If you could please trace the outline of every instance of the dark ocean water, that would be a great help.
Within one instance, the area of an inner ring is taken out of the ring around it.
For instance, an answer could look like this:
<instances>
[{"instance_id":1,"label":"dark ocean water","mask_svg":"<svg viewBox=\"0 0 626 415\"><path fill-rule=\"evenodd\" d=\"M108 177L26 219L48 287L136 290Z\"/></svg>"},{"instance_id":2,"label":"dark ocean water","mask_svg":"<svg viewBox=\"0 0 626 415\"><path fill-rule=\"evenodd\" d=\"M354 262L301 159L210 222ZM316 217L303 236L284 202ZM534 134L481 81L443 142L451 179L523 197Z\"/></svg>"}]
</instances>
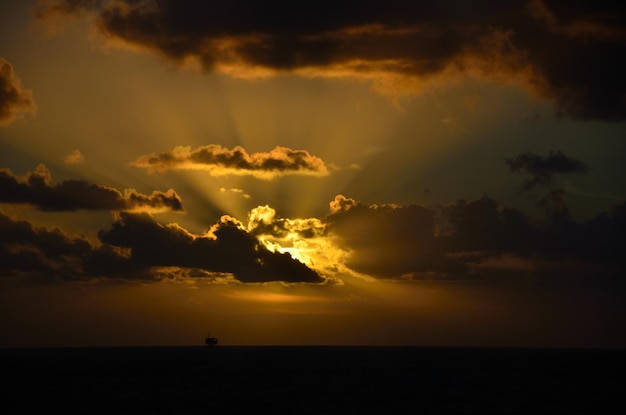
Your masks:
<instances>
[{"instance_id":1,"label":"dark ocean water","mask_svg":"<svg viewBox=\"0 0 626 415\"><path fill-rule=\"evenodd\" d=\"M3 413L92 413L249 414L532 414L626 414L625 350L588 350L380 347L249 347L219 346L214 348L194 347L1 349Z\"/></svg>"}]
</instances>

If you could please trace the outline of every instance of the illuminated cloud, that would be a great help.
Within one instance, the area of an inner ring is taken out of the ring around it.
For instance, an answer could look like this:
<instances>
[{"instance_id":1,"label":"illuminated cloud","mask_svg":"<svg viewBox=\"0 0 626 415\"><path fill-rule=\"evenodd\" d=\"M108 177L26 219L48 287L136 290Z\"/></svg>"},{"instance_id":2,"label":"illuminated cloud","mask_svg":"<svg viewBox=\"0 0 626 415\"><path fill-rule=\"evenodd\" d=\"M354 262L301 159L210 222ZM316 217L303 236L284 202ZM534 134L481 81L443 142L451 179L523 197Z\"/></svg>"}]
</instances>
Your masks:
<instances>
[{"instance_id":1,"label":"illuminated cloud","mask_svg":"<svg viewBox=\"0 0 626 415\"><path fill-rule=\"evenodd\" d=\"M322 159L311 155L306 150L295 150L278 146L269 152L263 152L248 154L244 148L237 146L231 150L218 145L213 144L200 147L194 150L187 146L179 146L170 151L145 155L132 162L133 166L146 169L150 172L163 172L169 170L200 170L205 171L214 176L237 175L248 175L262 179L272 179L279 176L290 174L324 176L330 174Z\"/></svg>"},{"instance_id":2,"label":"illuminated cloud","mask_svg":"<svg viewBox=\"0 0 626 415\"><path fill-rule=\"evenodd\" d=\"M193 235L176 224L162 225L154 221L150 215L122 212L109 229L98 232L102 245L96 247L86 239L68 236L59 229L36 228L27 222L12 219L0 212L0 275L7 276L57 278L66 280L94 278L98 277L149 280L177 277L192 278L210 278L222 282L235 281L253 283L277 281L291 283L321 283L325 281L317 273L287 254L270 252L253 236L246 232L236 220L226 217L213 226L211 233L204 235Z\"/></svg>"},{"instance_id":3,"label":"illuminated cloud","mask_svg":"<svg viewBox=\"0 0 626 415\"><path fill-rule=\"evenodd\" d=\"M177 225L163 225L156 223L148 214L137 214L121 213L119 220L114 223L110 229L99 233L99 237L104 243L131 250L129 260L143 265L147 268L154 267L177 267L203 270L220 273L232 273L237 280L244 282L270 282L274 281L320 283L324 281L318 274L286 253L271 252L262 245L257 238L245 231L239 222L226 216L211 228L210 232L201 236L192 234Z\"/></svg>"},{"instance_id":4,"label":"illuminated cloud","mask_svg":"<svg viewBox=\"0 0 626 415\"><path fill-rule=\"evenodd\" d=\"M284 237L290 235L297 235L302 238L313 238L325 234L325 226L320 219L314 218L298 218L294 219L284 218L277 218L275 209L267 205L256 207L249 212L247 230L256 235L270 235L276 237Z\"/></svg>"},{"instance_id":5,"label":"illuminated cloud","mask_svg":"<svg viewBox=\"0 0 626 415\"><path fill-rule=\"evenodd\" d=\"M551 183L554 174L583 173L587 171L587 166L581 161L569 157L559 151L551 151L546 157L531 152L527 152L520 154L514 158L506 158L505 161L509 167L511 172L524 172L532 176L524 181L524 190L530 190L537 186L541 186Z\"/></svg>"},{"instance_id":6,"label":"illuminated cloud","mask_svg":"<svg viewBox=\"0 0 626 415\"><path fill-rule=\"evenodd\" d=\"M9 169L0 169L0 203L23 204L29 204L43 211L107 210L144 211L148 212L171 211L183 211L182 199L172 188L166 192L156 191L149 195L142 194L133 189L127 189L122 193L110 187L77 180L68 180L53 184L50 171L41 163L34 171L27 174L23 177L17 177Z\"/></svg>"},{"instance_id":7,"label":"illuminated cloud","mask_svg":"<svg viewBox=\"0 0 626 415\"><path fill-rule=\"evenodd\" d=\"M280 1L252 2L237 0L215 4L190 3L171 0L138 0L94 1L59 0L43 2L37 15L42 19L61 14L77 14L89 10L95 15L94 26L108 45L156 53L182 65L197 65L205 71L216 71L242 78L256 78L288 73L309 77L344 78L369 82L377 92L394 96L420 93L429 88L447 85L457 79L468 76L490 79L496 82L516 84L553 102L558 113L581 119L623 120L626 115L625 91L621 80L626 68L619 57L626 52L625 10L618 2L569 3L540 0L516 0L508 2L478 1L468 5L438 1L366 3L353 1L323 1L286 5Z\"/></svg>"},{"instance_id":8,"label":"illuminated cloud","mask_svg":"<svg viewBox=\"0 0 626 415\"><path fill-rule=\"evenodd\" d=\"M35 113L37 109L36 105L34 101L32 91L23 89L20 81L15 74L12 65L4 59L0 57L0 126L10 124L16 117L19 113Z\"/></svg>"},{"instance_id":9,"label":"illuminated cloud","mask_svg":"<svg viewBox=\"0 0 626 415\"><path fill-rule=\"evenodd\" d=\"M323 274L328 282L339 284L343 283L338 274L347 275L356 275L356 273L345 265L348 253L336 244L336 238L326 233L326 225L322 219L314 218L284 218L278 217L276 210L267 205L254 208L248 214L247 230L258 238L270 251L288 253L295 258Z\"/></svg>"},{"instance_id":10,"label":"illuminated cloud","mask_svg":"<svg viewBox=\"0 0 626 415\"><path fill-rule=\"evenodd\" d=\"M74 150L64 158L64 163L70 165L78 165L84 163L84 155L78 150Z\"/></svg>"}]
</instances>

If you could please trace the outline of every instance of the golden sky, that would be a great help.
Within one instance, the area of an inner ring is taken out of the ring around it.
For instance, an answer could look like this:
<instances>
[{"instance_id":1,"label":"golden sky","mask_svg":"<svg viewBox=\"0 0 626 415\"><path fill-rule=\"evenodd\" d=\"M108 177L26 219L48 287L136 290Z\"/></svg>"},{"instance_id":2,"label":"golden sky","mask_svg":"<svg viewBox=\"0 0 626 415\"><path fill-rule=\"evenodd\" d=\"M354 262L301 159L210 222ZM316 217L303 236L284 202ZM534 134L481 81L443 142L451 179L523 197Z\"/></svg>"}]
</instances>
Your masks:
<instances>
[{"instance_id":1,"label":"golden sky","mask_svg":"<svg viewBox=\"0 0 626 415\"><path fill-rule=\"evenodd\" d=\"M167 345L200 344L209 329L223 344L388 344L417 345L626 347L624 296L626 213L626 92L623 84L626 20L624 6L540 0L457 2L453 1L401 2L318 1L310 4L242 1L214 2L159 0L8 0L0 4L0 302L3 312L0 346Z\"/></svg>"}]
</instances>

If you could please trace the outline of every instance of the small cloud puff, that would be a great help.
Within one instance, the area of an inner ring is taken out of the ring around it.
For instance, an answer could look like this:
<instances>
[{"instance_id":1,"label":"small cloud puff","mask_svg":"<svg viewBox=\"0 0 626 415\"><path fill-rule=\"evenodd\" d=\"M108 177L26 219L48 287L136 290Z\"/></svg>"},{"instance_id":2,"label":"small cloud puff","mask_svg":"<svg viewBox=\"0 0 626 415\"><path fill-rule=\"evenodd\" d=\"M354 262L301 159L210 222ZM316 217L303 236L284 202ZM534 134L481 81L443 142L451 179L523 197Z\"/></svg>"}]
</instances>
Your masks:
<instances>
[{"instance_id":1,"label":"small cloud puff","mask_svg":"<svg viewBox=\"0 0 626 415\"><path fill-rule=\"evenodd\" d=\"M76 165L83 164L85 160L83 153L78 150L74 150L64 158L64 163L68 165Z\"/></svg>"}]
</instances>

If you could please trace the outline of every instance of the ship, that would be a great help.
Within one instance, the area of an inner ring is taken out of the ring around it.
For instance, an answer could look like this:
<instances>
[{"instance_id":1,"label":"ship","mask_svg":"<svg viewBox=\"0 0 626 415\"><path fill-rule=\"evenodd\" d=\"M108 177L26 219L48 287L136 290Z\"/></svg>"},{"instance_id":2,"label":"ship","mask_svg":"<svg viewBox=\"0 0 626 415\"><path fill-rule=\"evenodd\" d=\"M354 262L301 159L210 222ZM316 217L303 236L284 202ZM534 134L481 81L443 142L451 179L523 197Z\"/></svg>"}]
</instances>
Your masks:
<instances>
[{"instance_id":1,"label":"ship","mask_svg":"<svg viewBox=\"0 0 626 415\"><path fill-rule=\"evenodd\" d=\"M210 347L216 346L218 344L218 340L216 337L212 337L210 333L209 333L208 337L205 338L205 344Z\"/></svg>"}]
</instances>

